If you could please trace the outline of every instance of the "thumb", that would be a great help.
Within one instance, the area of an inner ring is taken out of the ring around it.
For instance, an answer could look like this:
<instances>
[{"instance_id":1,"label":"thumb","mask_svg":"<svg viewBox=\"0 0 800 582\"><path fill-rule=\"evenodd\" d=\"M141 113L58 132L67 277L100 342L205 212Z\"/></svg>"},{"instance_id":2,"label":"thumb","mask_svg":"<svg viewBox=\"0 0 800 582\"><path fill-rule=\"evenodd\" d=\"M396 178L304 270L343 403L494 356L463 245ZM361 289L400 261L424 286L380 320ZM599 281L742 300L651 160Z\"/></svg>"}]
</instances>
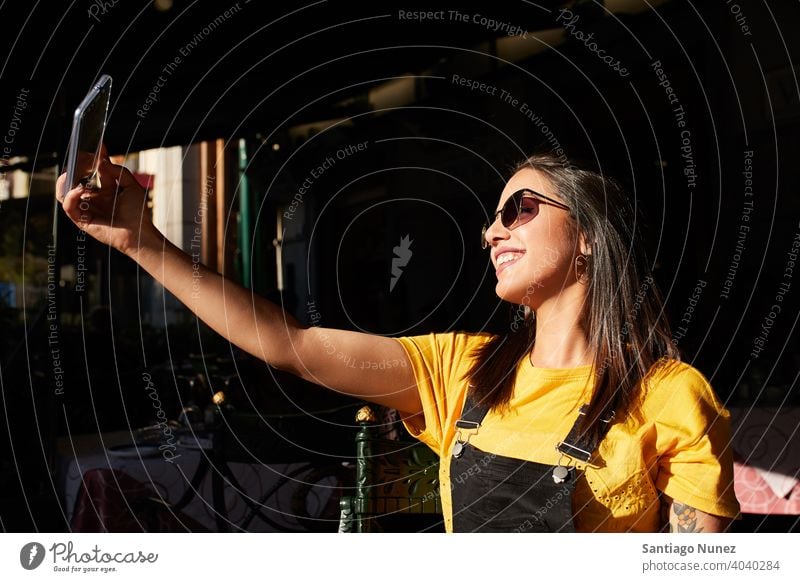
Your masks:
<instances>
[{"instance_id":1,"label":"thumb","mask_svg":"<svg viewBox=\"0 0 800 582\"><path fill-rule=\"evenodd\" d=\"M125 166L113 164L107 155L101 157L99 168L101 176L107 176L115 180L120 190L139 185L132 173Z\"/></svg>"}]
</instances>

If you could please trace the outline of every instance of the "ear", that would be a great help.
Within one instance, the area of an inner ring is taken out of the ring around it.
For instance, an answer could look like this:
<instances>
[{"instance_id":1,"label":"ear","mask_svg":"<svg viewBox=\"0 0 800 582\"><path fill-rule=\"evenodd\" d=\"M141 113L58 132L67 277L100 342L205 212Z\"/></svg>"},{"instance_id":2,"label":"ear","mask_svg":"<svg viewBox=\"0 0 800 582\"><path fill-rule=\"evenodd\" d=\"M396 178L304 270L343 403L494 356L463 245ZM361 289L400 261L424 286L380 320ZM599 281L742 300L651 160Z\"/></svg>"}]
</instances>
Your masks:
<instances>
[{"instance_id":1,"label":"ear","mask_svg":"<svg viewBox=\"0 0 800 582\"><path fill-rule=\"evenodd\" d=\"M588 240L588 238L583 231L579 231L578 238L578 245L580 253L584 255L591 256L592 252L591 245Z\"/></svg>"}]
</instances>

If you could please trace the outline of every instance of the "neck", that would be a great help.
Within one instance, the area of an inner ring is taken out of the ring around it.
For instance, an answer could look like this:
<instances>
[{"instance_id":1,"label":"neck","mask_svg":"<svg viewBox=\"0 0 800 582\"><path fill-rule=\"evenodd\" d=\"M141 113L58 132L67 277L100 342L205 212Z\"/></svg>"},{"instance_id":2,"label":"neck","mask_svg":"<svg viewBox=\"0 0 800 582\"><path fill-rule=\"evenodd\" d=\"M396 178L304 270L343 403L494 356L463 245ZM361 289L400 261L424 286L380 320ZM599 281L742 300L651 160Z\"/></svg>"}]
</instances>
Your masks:
<instances>
[{"instance_id":1,"label":"neck","mask_svg":"<svg viewBox=\"0 0 800 582\"><path fill-rule=\"evenodd\" d=\"M587 330L582 315L583 308L587 303L586 288L582 285L576 284L565 289L555 297L543 301L536 309L536 339L530 355L531 365L548 368L572 368L591 364L594 356L594 350L589 341Z\"/></svg>"}]
</instances>

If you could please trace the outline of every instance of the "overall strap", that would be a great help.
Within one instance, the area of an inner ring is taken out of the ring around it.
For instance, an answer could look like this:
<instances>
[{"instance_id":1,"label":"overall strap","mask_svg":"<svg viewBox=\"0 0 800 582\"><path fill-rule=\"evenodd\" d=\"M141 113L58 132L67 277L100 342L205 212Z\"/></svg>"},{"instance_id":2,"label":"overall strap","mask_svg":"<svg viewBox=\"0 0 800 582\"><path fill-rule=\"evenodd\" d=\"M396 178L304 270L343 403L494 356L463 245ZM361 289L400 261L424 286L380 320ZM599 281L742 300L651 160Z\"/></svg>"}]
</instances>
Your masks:
<instances>
[{"instance_id":1,"label":"overall strap","mask_svg":"<svg viewBox=\"0 0 800 582\"><path fill-rule=\"evenodd\" d=\"M470 392L468 391L461 416L455 423L456 427L462 429L475 429L479 428L489 409L482 403L476 404Z\"/></svg>"},{"instance_id":2,"label":"overall strap","mask_svg":"<svg viewBox=\"0 0 800 582\"><path fill-rule=\"evenodd\" d=\"M599 430L591 433L581 432L579 427L581 419L587 413L587 405L582 405L579 411L579 415L565 439L557 444L556 449L562 454L579 460L585 463L589 462L599 443L607 432L614 417L614 411L602 416ZM459 429L477 431L489 410L485 404L475 402L471 393L468 392L461 416L454 425ZM461 447L457 445L456 450L460 453ZM463 443L459 436L458 443Z\"/></svg>"},{"instance_id":3,"label":"overall strap","mask_svg":"<svg viewBox=\"0 0 800 582\"><path fill-rule=\"evenodd\" d=\"M458 430L452 453L453 457L460 458L463 453L471 435L477 432L483 420L488 412L488 407L482 404L476 404L470 393L468 391L465 401L461 417L456 421L455 425ZM466 438L464 438L462 431L466 431Z\"/></svg>"},{"instance_id":4,"label":"overall strap","mask_svg":"<svg viewBox=\"0 0 800 582\"><path fill-rule=\"evenodd\" d=\"M566 438L557 445L556 449L563 454L581 461L585 463L589 462L593 454L600 442L607 432L614 417L614 412L601 416L599 430L593 431L588 435L586 431L580 433L579 427L582 416L586 415L588 407L585 404L580 407L578 417L572 427Z\"/></svg>"}]
</instances>

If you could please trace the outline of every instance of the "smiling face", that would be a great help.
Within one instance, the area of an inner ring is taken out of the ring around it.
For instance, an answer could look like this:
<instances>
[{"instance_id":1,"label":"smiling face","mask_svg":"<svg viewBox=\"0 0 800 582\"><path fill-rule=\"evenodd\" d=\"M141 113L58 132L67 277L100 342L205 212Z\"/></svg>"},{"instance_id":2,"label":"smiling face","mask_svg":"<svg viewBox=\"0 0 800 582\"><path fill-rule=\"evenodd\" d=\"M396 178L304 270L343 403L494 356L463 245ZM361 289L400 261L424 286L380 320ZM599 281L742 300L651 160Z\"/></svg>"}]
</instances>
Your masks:
<instances>
[{"instance_id":1,"label":"smiling face","mask_svg":"<svg viewBox=\"0 0 800 582\"><path fill-rule=\"evenodd\" d=\"M539 206L539 212L533 219L510 230L503 226L499 217L492 223L486 232L485 237L490 246L492 259L498 279L496 291L500 298L511 303L528 305L535 310L542 302L578 285L574 266L576 257L581 253L588 254L588 249L579 236L576 224L569 211L543 201ZM524 168L516 173L509 181L503 191L497 209L502 208L512 194L524 188L529 189L564 203L545 176L530 168Z\"/></svg>"}]
</instances>

